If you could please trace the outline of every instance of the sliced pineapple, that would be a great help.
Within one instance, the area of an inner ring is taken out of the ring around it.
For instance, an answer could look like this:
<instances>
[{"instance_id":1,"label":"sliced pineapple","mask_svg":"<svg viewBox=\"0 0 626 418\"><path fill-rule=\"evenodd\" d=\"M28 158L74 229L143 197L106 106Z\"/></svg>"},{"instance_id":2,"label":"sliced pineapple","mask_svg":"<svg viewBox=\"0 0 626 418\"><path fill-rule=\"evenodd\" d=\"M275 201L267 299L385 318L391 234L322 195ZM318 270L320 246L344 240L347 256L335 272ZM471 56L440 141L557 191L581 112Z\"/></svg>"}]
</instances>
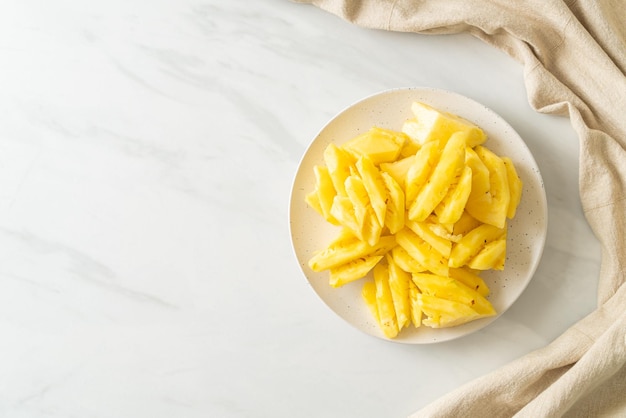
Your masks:
<instances>
[{"instance_id":1,"label":"sliced pineapple","mask_svg":"<svg viewBox=\"0 0 626 418\"><path fill-rule=\"evenodd\" d=\"M461 325L475 320L481 318L481 315L465 304L433 296L417 293L417 299L418 305L423 313L427 318L422 319L422 324L433 328L443 328Z\"/></svg>"},{"instance_id":2,"label":"sliced pineapple","mask_svg":"<svg viewBox=\"0 0 626 418\"><path fill-rule=\"evenodd\" d=\"M475 147L476 153L487 169L489 173L489 189L488 193L476 194L472 191L466 205L466 210L473 216L480 221L500 228L504 227L507 217L511 195L510 196L509 184L507 176L507 171L503 160L491 151L482 146Z\"/></svg>"},{"instance_id":3,"label":"sliced pineapple","mask_svg":"<svg viewBox=\"0 0 626 418\"><path fill-rule=\"evenodd\" d=\"M467 262L467 267L477 270L503 270L506 256L506 234L502 238L488 243L482 248L480 252Z\"/></svg>"},{"instance_id":4,"label":"sliced pineapple","mask_svg":"<svg viewBox=\"0 0 626 418\"><path fill-rule=\"evenodd\" d=\"M396 337L399 331L392 294L389 284L389 273L387 264L379 263L374 268L374 281L376 288L376 295L377 309L379 317L379 323L386 337L391 338Z\"/></svg>"},{"instance_id":5,"label":"sliced pineapple","mask_svg":"<svg viewBox=\"0 0 626 418\"><path fill-rule=\"evenodd\" d=\"M362 297L387 338L395 338L401 330L412 324L416 327L423 325L437 328L455 326L496 313L487 298L490 290L478 273L489 269L502 270L506 259L506 220L514 217L520 202L523 185L510 158L498 156L482 145L487 138L482 130L467 120L417 102L411 106L415 117L405 122L401 132L375 127L340 146L330 144L324 151L325 166L314 166L315 189L304 196L306 203L330 223L341 226L339 234L323 249L314 253L308 265L315 272L329 270L329 286L338 287L372 275L374 280L366 279L362 289Z\"/></svg>"},{"instance_id":6,"label":"sliced pineapple","mask_svg":"<svg viewBox=\"0 0 626 418\"><path fill-rule=\"evenodd\" d=\"M411 305L409 297L409 290L411 279L411 274L401 269L394 261L393 257L388 252L386 258L388 264L389 284L397 320L398 328L400 330L409 325L411 321Z\"/></svg>"},{"instance_id":7,"label":"sliced pineapple","mask_svg":"<svg viewBox=\"0 0 626 418\"><path fill-rule=\"evenodd\" d=\"M449 268L449 277L456 279L468 287L475 290L484 297L488 296L490 292L489 288L482 278L473 271L465 267L459 268Z\"/></svg>"},{"instance_id":8,"label":"sliced pineapple","mask_svg":"<svg viewBox=\"0 0 626 418\"><path fill-rule=\"evenodd\" d=\"M372 246L367 243L356 238L354 240L341 242L339 245L331 246L315 253L308 263L309 267L314 271L319 272L337 267L343 264L348 263L356 259L372 255L384 255L396 245L395 236L382 236L376 245Z\"/></svg>"},{"instance_id":9,"label":"sliced pineapple","mask_svg":"<svg viewBox=\"0 0 626 418\"><path fill-rule=\"evenodd\" d=\"M406 227L395 234L396 242L413 258L421 265L431 272L444 276L448 276L448 260L437 251L433 249L430 245L411 230Z\"/></svg>"},{"instance_id":10,"label":"sliced pineapple","mask_svg":"<svg viewBox=\"0 0 626 418\"><path fill-rule=\"evenodd\" d=\"M404 190L408 171L410 167L414 164L416 156L411 154L410 156L393 162L387 163L382 163L379 167L381 171L388 174L398 183L400 187Z\"/></svg>"},{"instance_id":11,"label":"sliced pineapple","mask_svg":"<svg viewBox=\"0 0 626 418\"><path fill-rule=\"evenodd\" d=\"M400 268L409 273L414 273L423 272L428 269L422 265L405 250L402 246L398 245L392 249L391 253L393 257L395 262Z\"/></svg>"},{"instance_id":12,"label":"sliced pineapple","mask_svg":"<svg viewBox=\"0 0 626 418\"><path fill-rule=\"evenodd\" d=\"M342 148L352 154L357 158L361 156L367 156L376 165L387 162L392 162L397 159L407 139L406 135L402 133L378 127L372 127L369 131L354 138L343 144Z\"/></svg>"},{"instance_id":13,"label":"sliced pineapple","mask_svg":"<svg viewBox=\"0 0 626 418\"><path fill-rule=\"evenodd\" d=\"M489 301L479 293L455 279L426 273L417 273L412 275L412 279L421 293L465 304L479 314L487 316L495 315L495 310Z\"/></svg>"},{"instance_id":14,"label":"sliced pineapple","mask_svg":"<svg viewBox=\"0 0 626 418\"><path fill-rule=\"evenodd\" d=\"M345 196L345 181L351 173L351 168L355 163L354 158L348 153L333 143L331 143L326 148L324 152L324 160L333 184L336 193Z\"/></svg>"},{"instance_id":15,"label":"sliced pineapple","mask_svg":"<svg viewBox=\"0 0 626 418\"><path fill-rule=\"evenodd\" d=\"M360 279L366 276L384 256L382 255L374 256L376 255L372 255L356 259L344 264L329 269L329 284L333 287L340 287L346 284Z\"/></svg>"},{"instance_id":16,"label":"sliced pineapple","mask_svg":"<svg viewBox=\"0 0 626 418\"><path fill-rule=\"evenodd\" d=\"M375 319L377 323L380 323L380 318L378 310L377 302L376 297L376 284L372 281L368 281L363 284L361 295L364 300L372 315Z\"/></svg>"},{"instance_id":17,"label":"sliced pineapple","mask_svg":"<svg viewBox=\"0 0 626 418\"><path fill-rule=\"evenodd\" d=\"M325 219L332 224L337 225L338 223L337 219L331 214L331 209L336 192L334 187L327 167L317 165L313 167L316 179L316 188L315 188L319 203L320 208Z\"/></svg>"},{"instance_id":18,"label":"sliced pineapple","mask_svg":"<svg viewBox=\"0 0 626 418\"><path fill-rule=\"evenodd\" d=\"M440 156L427 182L422 186L417 194L415 199L409 207L408 218L417 221L422 221L426 219L443 199L457 176L462 172L465 161L465 152L467 137L466 132L455 132L445 143Z\"/></svg>"},{"instance_id":19,"label":"sliced pineapple","mask_svg":"<svg viewBox=\"0 0 626 418\"><path fill-rule=\"evenodd\" d=\"M418 236L427 243L444 258L449 258L452 247L452 242L450 239L446 238L435 232L435 228L427 222L417 222L409 220L405 220L405 225Z\"/></svg>"},{"instance_id":20,"label":"sliced pineapple","mask_svg":"<svg viewBox=\"0 0 626 418\"><path fill-rule=\"evenodd\" d=\"M506 228L499 228L489 224L482 224L463 236L454 246L451 252L448 265L451 267L462 267L471 259L475 256L489 243L506 236Z\"/></svg>"},{"instance_id":21,"label":"sliced pineapple","mask_svg":"<svg viewBox=\"0 0 626 418\"><path fill-rule=\"evenodd\" d=\"M409 283L409 294L411 309L411 322L413 326L417 328L421 326L422 322L422 317L423 317L421 308L419 304L418 297L419 290L412 280Z\"/></svg>"},{"instance_id":22,"label":"sliced pineapple","mask_svg":"<svg viewBox=\"0 0 626 418\"><path fill-rule=\"evenodd\" d=\"M472 171L469 166L464 166L464 168L451 185L446 195L435 209L436 214L439 222L443 224L453 224L459 221L465 210L465 207L471 191Z\"/></svg>"},{"instance_id":23,"label":"sliced pineapple","mask_svg":"<svg viewBox=\"0 0 626 418\"><path fill-rule=\"evenodd\" d=\"M355 215L355 208L351 200L347 196L336 195L333 201L330 211L331 214L338 224L351 231L352 234L359 239L363 240L362 225L357 219Z\"/></svg>"},{"instance_id":24,"label":"sliced pineapple","mask_svg":"<svg viewBox=\"0 0 626 418\"><path fill-rule=\"evenodd\" d=\"M411 207L419 191L424 185L428 179L436 163L439 153L438 143L434 142L430 142L421 148L416 154L412 164L408 169L406 176L405 196L407 208Z\"/></svg>"},{"instance_id":25,"label":"sliced pineapple","mask_svg":"<svg viewBox=\"0 0 626 418\"><path fill-rule=\"evenodd\" d=\"M378 169L368 157L360 157L356 163L356 167L369 197L369 200L378 221L379 225L384 225L386 210L387 195L385 183Z\"/></svg>"},{"instance_id":26,"label":"sliced pineapple","mask_svg":"<svg viewBox=\"0 0 626 418\"><path fill-rule=\"evenodd\" d=\"M468 136L468 146L472 147L484 143L486 139L485 133L476 125L456 115L446 112L440 111L424 103L418 102L414 102L411 107L414 117L404 124L402 130L410 138L412 142L422 145L430 141L439 140L447 141L450 136L457 131L466 132Z\"/></svg>"},{"instance_id":27,"label":"sliced pineapple","mask_svg":"<svg viewBox=\"0 0 626 418\"><path fill-rule=\"evenodd\" d=\"M404 227L405 215L405 198L403 190L398 183L394 180L392 176L384 172L380 173L386 188L386 209L384 221L384 225L388 228L390 233L393 234L400 230Z\"/></svg>"},{"instance_id":28,"label":"sliced pineapple","mask_svg":"<svg viewBox=\"0 0 626 418\"><path fill-rule=\"evenodd\" d=\"M516 213L517 208L521 200L522 191L523 183L519 177L512 161L509 157L502 157L507 173L507 179L509 184L510 198L509 206L507 210L507 218L513 219Z\"/></svg>"}]
</instances>

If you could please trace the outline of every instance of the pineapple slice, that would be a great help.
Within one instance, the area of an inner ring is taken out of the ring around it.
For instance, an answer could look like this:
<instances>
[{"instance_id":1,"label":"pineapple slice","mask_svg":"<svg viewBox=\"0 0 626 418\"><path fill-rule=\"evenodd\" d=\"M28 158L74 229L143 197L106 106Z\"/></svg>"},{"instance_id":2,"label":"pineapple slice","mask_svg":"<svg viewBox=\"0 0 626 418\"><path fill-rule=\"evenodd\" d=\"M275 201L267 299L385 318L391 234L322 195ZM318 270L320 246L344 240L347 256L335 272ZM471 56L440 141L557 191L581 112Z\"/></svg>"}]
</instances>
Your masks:
<instances>
[{"instance_id":1,"label":"pineapple slice","mask_svg":"<svg viewBox=\"0 0 626 418\"><path fill-rule=\"evenodd\" d=\"M355 209L350 199L345 196L337 195L334 199L330 212L336 222L345 228L349 229L354 236L362 240L362 226L357 220L355 214Z\"/></svg>"},{"instance_id":2,"label":"pineapple slice","mask_svg":"<svg viewBox=\"0 0 626 418\"><path fill-rule=\"evenodd\" d=\"M422 312L421 308L419 304L418 297L419 290L415 284L411 279L409 282L409 293L411 312L411 321L413 325L417 328L421 326L422 320Z\"/></svg>"},{"instance_id":3,"label":"pineapple slice","mask_svg":"<svg viewBox=\"0 0 626 418\"><path fill-rule=\"evenodd\" d=\"M512 161L509 157L502 157L507 173L507 179L509 184L510 198L509 206L507 210L507 218L513 219L516 213L517 208L521 200L522 191L523 183L519 177Z\"/></svg>"},{"instance_id":4,"label":"pineapple slice","mask_svg":"<svg viewBox=\"0 0 626 418\"><path fill-rule=\"evenodd\" d=\"M417 293L417 299L418 305L421 310L427 317L422 320L422 324L434 328L443 328L461 325L480 318L482 316L465 304L428 295Z\"/></svg>"},{"instance_id":5,"label":"pineapple slice","mask_svg":"<svg viewBox=\"0 0 626 418\"><path fill-rule=\"evenodd\" d=\"M466 205L466 210L473 216L480 221L503 229L506 222L511 195L507 175L507 170L502 159L486 148L478 145L475 149L476 153L480 159L487 168L489 173L489 192L480 194L471 193Z\"/></svg>"},{"instance_id":6,"label":"pineapple slice","mask_svg":"<svg viewBox=\"0 0 626 418\"><path fill-rule=\"evenodd\" d=\"M489 288L482 278L469 269L464 267L460 268L449 268L449 277L454 278L468 287L475 290L484 297L488 296L490 292Z\"/></svg>"},{"instance_id":7,"label":"pineapple slice","mask_svg":"<svg viewBox=\"0 0 626 418\"><path fill-rule=\"evenodd\" d=\"M412 155L393 162L387 163L381 163L379 167L381 171L389 174L400 186L403 190L405 187L406 179L409 168L413 165L416 157L415 155Z\"/></svg>"},{"instance_id":8,"label":"pineapple slice","mask_svg":"<svg viewBox=\"0 0 626 418\"><path fill-rule=\"evenodd\" d=\"M380 173L386 188L386 211L384 221L384 225L388 228L390 233L393 234L400 230L404 227L405 217L405 198L403 190L398 183L394 180L392 176L384 172Z\"/></svg>"},{"instance_id":9,"label":"pineapple slice","mask_svg":"<svg viewBox=\"0 0 626 418\"><path fill-rule=\"evenodd\" d=\"M437 160L439 150L437 142L431 142L420 148L420 149L415 156L413 163L408 169L406 176L405 191L406 203L406 207L409 208L417 196L419 191L427 181Z\"/></svg>"},{"instance_id":10,"label":"pineapple slice","mask_svg":"<svg viewBox=\"0 0 626 418\"><path fill-rule=\"evenodd\" d=\"M434 228L427 222L415 222L410 220L406 220L405 225L418 236L427 243L444 258L448 258L450 255L452 247L452 241L436 233Z\"/></svg>"},{"instance_id":11,"label":"pineapple slice","mask_svg":"<svg viewBox=\"0 0 626 418\"><path fill-rule=\"evenodd\" d=\"M448 265L453 268L462 267L482 250L486 244L502 238L506 236L506 229L487 224L482 224L466 234L456 243L451 252Z\"/></svg>"},{"instance_id":12,"label":"pineapple slice","mask_svg":"<svg viewBox=\"0 0 626 418\"><path fill-rule=\"evenodd\" d=\"M346 181L346 191L353 207L355 217L359 230L358 236L363 240L367 242L371 245L375 245L382 233L382 226L378 221L374 211L371 205L370 199L362 179L356 175L351 175Z\"/></svg>"},{"instance_id":13,"label":"pineapple slice","mask_svg":"<svg viewBox=\"0 0 626 418\"><path fill-rule=\"evenodd\" d=\"M361 178L356 175L350 175L345 182L345 191L352 205L353 213L357 224L358 230L357 236L364 241L364 232L366 221L369 221L369 216L370 204L369 197Z\"/></svg>"},{"instance_id":14,"label":"pineapple slice","mask_svg":"<svg viewBox=\"0 0 626 418\"><path fill-rule=\"evenodd\" d=\"M506 234L503 238L499 239L486 244L481 251L468 262L467 266L476 270L487 270L491 269L498 270L503 270L506 256Z\"/></svg>"},{"instance_id":15,"label":"pineapple slice","mask_svg":"<svg viewBox=\"0 0 626 418\"><path fill-rule=\"evenodd\" d=\"M319 199L317 191L317 189L316 189L311 192L306 194L305 199L306 203L312 208L319 214L323 217L324 216Z\"/></svg>"},{"instance_id":16,"label":"pineapple slice","mask_svg":"<svg viewBox=\"0 0 626 418\"><path fill-rule=\"evenodd\" d=\"M396 242L413 258L421 265L431 272L444 276L448 276L448 260L442 256L439 252L433 249L429 244L408 228L405 228L395 234Z\"/></svg>"},{"instance_id":17,"label":"pineapple slice","mask_svg":"<svg viewBox=\"0 0 626 418\"><path fill-rule=\"evenodd\" d=\"M394 236L388 236L382 236L376 244L372 246L365 242L355 238L353 240L341 242L317 252L309 259L308 265L314 272L319 272L340 266L356 259L372 255L376 256L385 254L397 244Z\"/></svg>"},{"instance_id":18,"label":"pineapple slice","mask_svg":"<svg viewBox=\"0 0 626 418\"><path fill-rule=\"evenodd\" d=\"M482 224L481 223L465 211L462 214L460 219L454 224L452 233L455 235L459 235L462 236Z\"/></svg>"},{"instance_id":19,"label":"pineapple slice","mask_svg":"<svg viewBox=\"0 0 626 418\"><path fill-rule=\"evenodd\" d=\"M424 103L414 102L411 107L411 109L415 117L405 122L401 130L415 143L421 145L435 140L447 141L453 133L461 131L467 133L468 141L468 146L472 147L484 143L486 139L485 133L476 125L456 115L446 112L440 111Z\"/></svg>"},{"instance_id":20,"label":"pineapple slice","mask_svg":"<svg viewBox=\"0 0 626 418\"><path fill-rule=\"evenodd\" d=\"M387 196L385 184L378 169L368 157L360 157L356 163L356 167L363 181L363 184L367 192L372 207L378 221L379 225L384 225L386 210L386 206Z\"/></svg>"},{"instance_id":21,"label":"pineapple slice","mask_svg":"<svg viewBox=\"0 0 626 418\"><path fill-rule=\"evenodd\" d=\"M412 275L412 279L421 293L456 302L465 304L481 315L490 316L495 315L495 310L488 300L475 290L452 278L439 276L427 273L416 273Z\"/></svg>"},{"instance_id":22,"label":"pineapple slice","mask_svg":"<svg viewBox=\"0 0 626 418\"><path fill-rule=\"evenodd\" d=\"M376 284L372 281L368 281L363 284L361 295L364 300L372 315L375 319L378 324L380 324L380 318L376 298Z\"/></svg>"},{"instance_id":23,"label":"pineapple slice","mask_svg":"<svg viewBox=\"0 0 626 418\"><path fill-rule=\"evenodd\" d=\"M401 269L394 261L393 257L388 252L386 258L388 263L389 283L397 320L398 328L400 330L409 325L411 320L411 308L409 296L409 282L411 282L411 274Z\"/></svg>"},{"instance_id":24,"label":"pineapple slice","mask_svg":"<svg viewBox=\"0 0 626 418\"><path fill-rule=\"evenodd\" d=\"M360 279L366 276L384 256L380 255L376 256L372 255L373 256L367 256L353 260L347 263L329 269L330 276L329 283L332 287L340 287L346 284Z\"/></svg>"},{"instance_id":25,"label":"pineapple slice","mask_svg":"<svg viewBox=\"0 0 626 418\"><path fill-rule=\"evenodd\" d=\"M449 191L437 207L435 211L439 222L443 224L453 224L460 220L471 191L472 171L469 166L464 166L463 170L450 187Z\"/></svg>"},{"instance_id":26,"label":"pineapple slice","mask_svg":"<svg viewBox=\"0 0 626 418\"><path fill-rule=\"evenodd\" d=\"M338 225L338 221L331 213L331 209L336 192L334 187L327 167L316 165L314 168L314 172L316 179L316 186L315 188L322 213L325 219L332 224Z\"/></svg>"},{"instance_id":27,"label":"pineapple slice","mask_svg":"<svg viewBox=\"0 0 626 418\"><path fill-rule=\"evenodd\" d=\"M355 137L343 144L342 148L357 158L361 156L367 156L374 164L378 165L382 163L395 161L398 157L407 139L406 135L402 133L378 127L373 127L367 132Z\"/></svg>"},{"instance_id":28,"label":"pineapple slice","mask_svg":"<svg viewBox=\"0 0 626 418\"><path fill-rule=\"evenodd\" d=\"M345 188L345 181L351 173L351 168L355 162L353 157L342 149L338 147L333 143L331 143L326 148L324 152L324 160L333 184L337 194L345 196L346 195Z\"/></svg>"},{"instance_id":29,"label":"pineapple slice","mask_svg":"<svg viewBox=\"0 0 626 418\"><path fill-rule=\"evenodd\" d=\"M392 249L391 253L395 263L403 270L409 273L417 273L426 271L426 268L422 265L409 254L402 246L398 245Z\"/></svg>"},{"instance_id":30,"label":"pineapple slice","mask_svg":"<svg viewBox=\"0 0 626 418\"><path fill-rule=\"evenodd\" d=\"M379 317L379 323L386 337L391 338L389 339L396 337L399 331L392 294L389 284L389 270L387 264L379 263L374 268L373 272L376 289L376 295L377 309Z\"/></svg>"},{"instance_id":31,"label":"pineapple slice","mask_svg":"<svg viewBox=\"0 0 626 418\"><path fill-rule=\"evenodd\" d=\"M426 219L443 199L446 195L451 185L463 169L465 161L465 151L467 138L467 134L463 132L455 132L445 143L439 159L435 166L429 179L419 191L415 199L409 209L408 217L413 220L422 221Z\"/></svg>"}]
</instances>

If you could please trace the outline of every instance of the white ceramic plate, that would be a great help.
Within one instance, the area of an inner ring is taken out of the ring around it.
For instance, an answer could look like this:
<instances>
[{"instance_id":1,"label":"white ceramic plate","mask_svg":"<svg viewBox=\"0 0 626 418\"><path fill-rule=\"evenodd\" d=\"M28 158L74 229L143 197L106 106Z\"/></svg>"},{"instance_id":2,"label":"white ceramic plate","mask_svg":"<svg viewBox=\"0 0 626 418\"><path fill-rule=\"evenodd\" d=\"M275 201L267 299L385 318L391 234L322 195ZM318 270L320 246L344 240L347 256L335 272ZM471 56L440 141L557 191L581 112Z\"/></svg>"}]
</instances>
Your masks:
<instances>
[{"instance_id":1,"label":"white ceramic plate","mask_svg":"<svg viewBox=\"0 0 626 418\"><path fill-rule=\"evenodd\" d=\"M329 224L316 212L305 203L305 195L315 188L314 164L324 164L323 151L330 142L340 144L376 125L385 128L400 130L404 121L412 116L410 108L413 101L424 102L438 109L456 114L479 125L487 134L486 146L500 156L508 156L512 159L523 182L523 195L515 217L509 224L506 265L503 272L490 271L480 274L492 290L489 299L500 316L505 312L521 294L533 276L542 255L547 229L547 205L544 187L539 169L531 153L524 142L508 123L495 113L481 104L453 92L429 88L409 88L385 91L366 98L348 107L324 126L305 152L294 179L290 204L290 223L292 242L295 254L303 272L312 287L322 300L338 315L357 329L376 337L385 338L361 297L362 279L339 288L332 288L328 283L328 272L315 273L306 264L315 251L324 248L337 233L339 228ZM464 336L484 327L495 320L497 316L479 320L456 327L441 329L433 329L423 326L419 328L405 328L393 341L401 343L420 344L440 342Z\"/></svg>"}]
</instances>

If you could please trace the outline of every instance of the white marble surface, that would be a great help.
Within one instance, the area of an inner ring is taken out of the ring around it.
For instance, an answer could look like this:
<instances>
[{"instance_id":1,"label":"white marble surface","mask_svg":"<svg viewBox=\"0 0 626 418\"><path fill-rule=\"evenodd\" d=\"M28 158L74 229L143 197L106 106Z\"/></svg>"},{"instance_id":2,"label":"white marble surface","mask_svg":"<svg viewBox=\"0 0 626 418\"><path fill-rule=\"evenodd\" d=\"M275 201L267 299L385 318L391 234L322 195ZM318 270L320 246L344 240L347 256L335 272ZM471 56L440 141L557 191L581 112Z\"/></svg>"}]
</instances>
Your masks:
<instances>
[{"instance_id":1,"label":"white marble surface","mask_svg":"<svg viewBox=\"0 0 626 418\"><path fill-rule=\"evenodd\" d=\"M546 344L594 308L600 249L582 215L577 188L578 141L566 119L534 113L526 99L520 64L468 35L426 36L359 29L315 8L286 1L177 0L85 1L5 0L0 19L0 416L9 418L66 417L403 417L461 384ZM288 223L288 202L293 174L308 143L327 120L351 102L386 88L427 85L452 90L482 102L505 118L527 142L541 168L548 196L550 223L544 257L531 284L509 311L487 328L466 338L436 345L408 346L384 342L352 329L325 306L307 284L292 253Z\"/></svg>"}]
</instances>

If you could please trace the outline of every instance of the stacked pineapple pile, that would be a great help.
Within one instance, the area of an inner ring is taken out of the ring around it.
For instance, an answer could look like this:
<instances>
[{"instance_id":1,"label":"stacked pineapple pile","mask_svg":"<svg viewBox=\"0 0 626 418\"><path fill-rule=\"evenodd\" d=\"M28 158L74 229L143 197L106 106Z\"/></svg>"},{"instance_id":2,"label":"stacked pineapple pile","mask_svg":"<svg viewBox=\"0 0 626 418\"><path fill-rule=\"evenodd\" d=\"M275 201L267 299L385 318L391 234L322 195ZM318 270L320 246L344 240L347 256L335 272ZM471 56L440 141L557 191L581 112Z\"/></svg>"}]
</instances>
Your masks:
<instances>
[{"instance_id":1,"label":"stacked pineapple pile","mask_svg":"<svg viewBox=\"0 0 626 418\"><path fill-rule=\"evenodd\" d=\"M316 272L329 270L329 285L336 287L364 278L372 271L373 279L364 281L362 295L387 338L394 338L404 327L422 325L438 328L458 325L496 313L488 299L489 289L478 273L490 269L503 270L506 257L507 220L513 218L521 197L522 183L511 160L497 155L483 145L487 138L479 127L457 116L437 110L423 103L415 102L411 108L414 117L406 121L400 131L375 127L339 146L331 143L324 151L324 165L314 166L316 188L306 196L307 203L329 222L341 227L338 236L309 260L309 267Z\"/></svg>"}]
</instances>

